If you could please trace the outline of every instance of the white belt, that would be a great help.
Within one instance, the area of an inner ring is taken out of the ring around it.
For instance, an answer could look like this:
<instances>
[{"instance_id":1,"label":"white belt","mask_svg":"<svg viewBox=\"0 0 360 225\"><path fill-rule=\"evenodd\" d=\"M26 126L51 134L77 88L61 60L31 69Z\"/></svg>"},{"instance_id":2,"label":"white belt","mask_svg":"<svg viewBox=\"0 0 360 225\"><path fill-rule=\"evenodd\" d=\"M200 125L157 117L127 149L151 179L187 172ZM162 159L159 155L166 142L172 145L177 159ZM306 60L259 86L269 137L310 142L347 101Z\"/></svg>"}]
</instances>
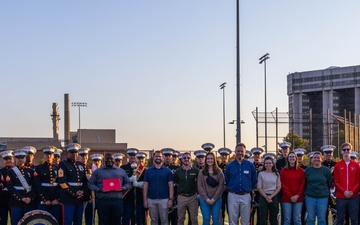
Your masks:
<instances>
[{"instance_id":1,"label":"white belt","mask_svg":"<svg viewBox=\"0 0 360 225\"><path fill-rule=\"evenodd\" d=\"M84 183L72 182L68 182L68 185L71 186L82 186L83 184Z\"/></svg>"},{"instance_id":2,"label":"white belt","mask_svg":"<svg viewBox=\"0 0 360 225\"><path fill-rule=\"evenodd\" d=\"M8 189L6 187L1 190L3 191L8 191Z\"/></svg>"},{"instance_id":3,"label":"white belt","mask_svg":"<svg viewBox=\"0 0 360 225\"><path fill-rule=\"evenodd\" d=\"M19 190L24 190L26 189L22 186L14 186L13 185L14 189ZM31 191L31 185L29 188L29 191Z\"/></svg>"},{"instance_id":4,"label":"white belt","mask_svg":"<svg viewBox=\"0 0 360 225\"><path fill-rule=\"evenodd\" d=\"M46 187L55 187L59 184L57 183L41 183L41 186Z\"/></svg>"}]
</instances>

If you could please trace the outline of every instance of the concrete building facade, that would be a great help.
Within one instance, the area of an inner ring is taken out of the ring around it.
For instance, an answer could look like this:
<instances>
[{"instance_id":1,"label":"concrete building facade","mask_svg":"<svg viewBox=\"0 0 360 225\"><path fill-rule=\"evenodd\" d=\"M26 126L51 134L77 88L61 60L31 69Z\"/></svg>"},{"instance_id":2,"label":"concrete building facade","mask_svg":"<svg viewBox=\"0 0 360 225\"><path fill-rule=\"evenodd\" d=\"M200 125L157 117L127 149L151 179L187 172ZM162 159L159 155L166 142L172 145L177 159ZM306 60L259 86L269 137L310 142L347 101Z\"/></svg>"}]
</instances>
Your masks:
<instances>
[{"instance_id":1,"label":"concrete building facade","mask_svg":"<svg viewBox=\"0 0 360 225\"><path fill-rule=\"evenodd\" d=\"M349 141L356 145L358 149L359 143L359 138L355 134L360 132L354 131L354 137L352 140L350 128L352 123L355 130L359 123L357 116L360 115L360 65L356 66L342 67L332 67L322 70L318 70L292 73L287 76L287 92L289 100L290 131L293 131L309 141L313 150L318 150L322 145L329 144L334 144L336 133L339 140L335 142ZM348 139L345 134L343 141L339 136L342 129L346 132L346 117L349 124ZM345 118L342 128L338 118Z\"/></svg>"}]
</instances>

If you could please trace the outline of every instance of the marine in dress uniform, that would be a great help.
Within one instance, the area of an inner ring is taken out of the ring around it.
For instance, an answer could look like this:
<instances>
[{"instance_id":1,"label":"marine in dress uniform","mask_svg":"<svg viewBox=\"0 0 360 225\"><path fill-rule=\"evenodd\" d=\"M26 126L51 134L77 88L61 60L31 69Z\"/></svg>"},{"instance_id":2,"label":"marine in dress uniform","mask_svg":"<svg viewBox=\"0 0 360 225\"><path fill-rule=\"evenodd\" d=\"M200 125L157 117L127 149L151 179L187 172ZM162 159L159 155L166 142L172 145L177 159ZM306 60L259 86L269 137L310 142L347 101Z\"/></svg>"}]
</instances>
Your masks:
<instances>
[{"instance_id":1,"label":"marine in dress uniform","mask_svg":"<svg viewBox=\"0 0 360 225\"><path fill-rule=\"evenodd\" d=\"M84 201L83 205L84 209L84 214L85 224L88 225L92 225L94 221L95 209L95 197L89 189L88 191L88 195L84 197ZM92 149L85 147L83 147L79 149L79 153L78 160L82 163L84 164L85 173L87 178L87 180L89 180L92 174L92 170L90 166L89 167L87 162L89 157L89 153Z\"/></svg>"},{"instance_id":2,"label":"marine in dress uniform","mask_svg":"<svg viewBox=\"0 0 360 225\"><path fill-rule=\"evenodd\" d=\"M336 163L333 159L333 151L337 148L333 145L325 145L320 148L324 155L325 160L322 163L323 166L328 167L332 172L334 168L334 167L336 164ZM336 209L336 206L331 199L330 195L328 201L328 206L333 209ZM345 217L346 219L346 224L349 224L349 219L348 212ZM326 222L328 225L328 218L329 210L327 210L326 217Z\"/></svg>"},{"instance_id":3,"label":"marine in dress uniform","mask_svg":"<svg viewBox=\"0 0 360 225\"><path fill-rule=\"evenodd\" d=\"M135 223L135 195L134 190L135 189L131 188L126 192L126 194L123 193L124 208L122 221L122 225L134 225ZM135 178L134 173L137 167L136 160L136 155L139 151L138 149L134 148L126 148L125 151L127 155L128 162L126 165L122 165L121 168L125 171L128 176L130 180L130 182L133 182Z\"/></svg>"},{"instance_id":4,"label":"marine in dress uniform","mask_svg":"<svg viewBox=\"0 0 360 225\"><path fill-rule=\"evenodd\" d=\"M358 162L358 153L356 152L351 152L350 157L350 159L355 161Z\"/></svg>"},{"instance_id":5,"label":"marine in dress uniform","mask_svg":"<svg viewBox=\"0 0 360 225\"><path fill-rule=\"evenodd\" d=\"M53 164L57 165L58 166L61 160L61 155L63 151L62 149L58 149L58 147L54 153L54 157Z\"/></svg>"},{"instance_id":6,"label":"marine in dress uniform","mask_svg":"<svg viewBox=\"0 0 360 225\"><path fill-rule=\"evenodd\" d=\"M179 160L180 151L176 150L175 149L172 155L173 155L173 164L177 166L180 166L180 158Z\"/></svg>"},{"instance_id":7,"label":"marine in dress uniform","mask_svg":"<svg viewBox=\"0 0 360 225\"><path fill-rule=\"evenodd\" d=\"M33 162L34 160L35 155L37 151L37 149L35 147L31 146L26 146L21 149L24 149L27 153L25 166L34 170L35 172L36 164L35 166Z\"/></svg>"},{"instance_id":8,"label":"marine in dress uniform","mask_svg":"<svg viewBox=\"0 0 360 225\"><path fill-rule=\"evenodd\" d=\"M147 219L148 215L148 210L144 207L143 200L143 183L145 172L147 168L145 166L145 160L147 156L148 155L144 152L138 152L136 155L138 168L136 174L136 178L137 179L133 180L132 184L135 189L136 193L136 222L137 225L147 225L148 223Z\"/></svg>"},{"instance_id":9,"label":"marine in dress uniform","mask_svg":"<svg viewBox=\"0 0 360 225\"><path fill-rule=\"evenodd\" d=\"M172 173L174 174L177 168L179 168L179 166L178 165L174 165L173 156L173 154L175 150L171 148L162 148L161 151L163 155L164 159L164 163L163 165L171 170ZM172 209L169 209L168 219L169 223L169 224L176 225L178 217L177 216L177 209L176 204L177 200L177 188L175 182L174 184L174 196L173 205ZM160 219L159 221L159 225L161 223Z\"/></svg>"},{"instance_id":10,"label":"marine in dress uniform","mask_svg":"<svg viewBox=\"0 0 360 225\"><path fill-rule=\"evenodd\" d=\"M246 150L245 155L245 159L248 160L251 158L252 154L253 153L249 150Z\"/></svg>"},{"instance_id":11,"label":"marine in dress uniform","mask_svg":"<svg viewBox=\"0 0 360 225\"><path fill-rule=\"evenodd\" d=\"M92 171L94 171L99 168L101 167L102 163L102 161L104 157L102 154L93 154L91 155L90 156L91 160L92 158Z\"/></svg>"},{"instance_id":12,"label":"marine in dress uniform","mask_svg":"<svg viewBox=\"0 0 360 225\"><path fill-rule=\"evenodd\" d=\"M8 171L6 179L6 185L8 189L10 195L11 217L11 224L16 225L26 213L35 209L36 207L35 197L34 174L34 170L24 166L26 160L25 158L27 153L24 149L14 150L14 155L16 159L16 166L9 170Z\"/></svg>"},{"instance_id":13,"label":"marine in dress uniform","mask_svg":"<svg viewBox=\"0 0 360 225\"><path fill-rule=\"evenodd\" d=\"M294 151L297 156L298 162L300 167L305 170L308 167L304 165L303 164L303 159L304 153L305 155L307 151L306 150L306 149L301 148L297 148L295 149L294 150ZM305 205L304 203L303 205Z\"/></svg>"},{"instance_id":14,"label":"marine in dress uniform","mask_svg":"<svg viewBox=\"0 0 360 225\"><path fill-rule=\"evenodd\" d=\"M321 149L324 155L325 159L322 164L327 167L331 170L332 170L336 163L333 159L333 152L336 148L335 146L331 145L325 145L321 147Z\"/></svg>"},{"instance_id":15,"label":"marine in dress uniform","mask_svg":"<svg viewBox=\"0 0 360 225\"><path fill-rule=\"evenodd\" d=\"M63 223L65 225L82 225L83 203L84 199L87 195L88 188L88 184L85 172L84 164L78 161L76 161L78 156L78 152L81 147L79 144L70 144L65 147L67 152L67 160L62 161L59 165L58 176L58 182L60 186L60 202L62 203Z\"/></svg>"},{"instance_id":16,"label":"marine in dress uniform","mask_svg":"<svg viewBox=\"0 0 360 225\"><path fill-rule=\"evenodd\" d=\"M205 164L205 157L207 153L205 150L198 150L194 152L194 154L196 157L196 162L195 167L199 169L199 170L204 168Z\"/></svg>"},{"instance_id":17,"label":"marine in dress uniform","mask_svg":"<svg viewBox=\"0 0 360 225\"><path fill-rule=\"evenodd\" d=\"M59 148L58 147L54 153L54 157L53 164L58 167L61 160L61 155L63 152L63 150ZM59 224L63 224L62 217L63 219L61 206L60 204L59 220L58 221Z\"/></svg>"},{"instance_id":18,"label":"marine in dress uniform","mask_svg":"<svg viewBox=\"0 0 360 225\"><path fill-rule=\"evenodd\" d=\"M52 146L45 146L40 149L44 154L44 158L45 162L35 167L34 177L37 195L38 205L38 209L46 211L53 215L56 220L59 221L60 208L60 204L58 200L59 199L59 195L57 179L58 166L53 164L54 152L56 151L56 147Z\"/></svg>"},{"instance_id":19,"label":"marine in dress uniform","mask_svg":"<svg viewBox=\"0 0 360 225\"><path fill-rule=\"evenodd\" d=\"M264 151L262 148L258 147L255 147L251 149L251 151L253 155L254 162L253 163L255 167L257 174L262 170L263 166L263 165L261 162L261 155L262 155ZM254 221L255 213L256 215L256 224L259 225L260 223L260 219L259 206L258 206L260 194L256 189L254 192L253 190L253 209L251 213L251 220Z\"/></svg>"},{"instance_id":20,"label":"marine in dress uniform","mask_svg":"<svg viewBox=\"0 0 360 225\"><path fill-rule=\"evenodd\" d=\"M1 156L4 161L4 167L0 169L0 197L1 201L0 208L0 225L7 225L8 217L8 213L10 213L10 206L9 201L10 203L10 197L6 184L5 180L7 176L8 170L12 169L13 165L14 165L13 152L12 150L7 150L0 153Z\"/></svg>"},{"instance_id":21,"label":"marine in dress uniform","mask_svg":"<svg viewBox=\"0 0 360 225\"><path fill-rule=\"evenodd\" d=\"M219 164L219 168L222 170L223 174L225 174L226 166L228 165L229 161L229 157L232 152L229 148L221 148L217 150L220 155L221 161ZM225 211L229 212L228 211L228 207L227 202L228 191L225 189L222 195L221 218L221 224L224 225L225 219Z\"/></svg>"},{"instance_id":22,"label":"marine in dress uniform","mask_svg":"<svg viewBox=\"0 0 360 225\"><path fill-rule=\"evenodd\" d=\"M103 222L102 222L98 212L97 210L96 203L94 206L94 202L93 200L95 195L96 195L94 191L93 193L89 191L92 200L90 200L91 204L87 204L87 206L84 212L85 212L85 218L89 218L85 221L87 221L86 225L90 225L93 224L94 217L95 213L95 211L97 211L99 220L99 225L103 225ZM104 156L101 154L91 154L90 157L92 161L92 167L91 169L92 173L97 169L101 167ZM91 208L92 206L92 210L89 212L87 209ZM88 223L91 221L93 223Z\"/></svg>"},{"instance_id":23,"label":"marine in dress uniform","mask_svg":"<svg viewBox=\"0 0 360 225\"><path fill-rule=\"evenodd\" d=\"M124 154L120 153L116 153L112 156L114 156L115 163L115 167L116 166L120 168L121 167L123 163L123 159L125 156Z\"/></svg>"},{"instance_id":24,"label":"marine in dress uniform","mask_svg":"<svg viewBox=\"0 0 360 225\"><path fill-rule=\"evenodd\" d=\"M304 170L308 167L304 165L303 164L303 155L307 153L306 149L301 148L297 148L295 149L294 150L294 151L297 156L298 163L301 169L302 168ZM301 223L304 225L306 224L305 218L306 210L306 204L304 204L302 205L301 218Z\"/></svg>"},{"instance_id":25,"label":"marine in dress uniform","mask_svg":"<svg viewBox=\"0 0 360 225\"><path fill-rule=\"evenodd\" d=\"M286 159L288 154L290 151L291 143L289 142L283 142L279 144L279 146L281 149L282 157L276 161L276 167L279 172L280 172L283 167L285 167L286 163Z\"/></svg>"}]
</instances>

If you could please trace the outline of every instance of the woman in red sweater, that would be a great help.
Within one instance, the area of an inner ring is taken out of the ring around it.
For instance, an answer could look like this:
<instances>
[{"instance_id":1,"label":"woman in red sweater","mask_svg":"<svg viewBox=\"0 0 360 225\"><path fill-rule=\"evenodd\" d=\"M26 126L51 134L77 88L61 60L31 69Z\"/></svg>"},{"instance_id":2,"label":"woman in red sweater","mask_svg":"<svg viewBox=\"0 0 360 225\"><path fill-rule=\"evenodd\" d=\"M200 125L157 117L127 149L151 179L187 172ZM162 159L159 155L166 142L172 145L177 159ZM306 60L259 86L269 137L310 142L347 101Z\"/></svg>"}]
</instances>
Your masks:
<instances>
[{"instance_id":1,"label":"woman in red sweater","mask_svg":"<svg viewBox=\"0 0 360 225\"><path fill-rule=\"evenodd\" d=\"M283 193L282 194L281 205L283 209L284 225L290 225L292 220L295 225L301 225L301 216L302 206L304 201L304 197L303 193L305 184L305 175L304 171L300 166L297 160L297 156L296 156L295 152L290 152L287 157L286 166L281 170L280 175Z\"/></svg>"}]
</instances>

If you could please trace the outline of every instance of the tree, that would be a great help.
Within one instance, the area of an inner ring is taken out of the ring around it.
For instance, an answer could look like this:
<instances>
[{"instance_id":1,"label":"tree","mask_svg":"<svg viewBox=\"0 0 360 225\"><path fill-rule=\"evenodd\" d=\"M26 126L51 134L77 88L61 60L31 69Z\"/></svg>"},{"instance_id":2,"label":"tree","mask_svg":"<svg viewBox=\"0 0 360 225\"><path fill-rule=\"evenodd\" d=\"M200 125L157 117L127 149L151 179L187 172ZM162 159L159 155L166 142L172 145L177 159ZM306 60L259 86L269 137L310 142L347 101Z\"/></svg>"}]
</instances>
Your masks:
<instances>
[{"instance_id":1,"label":"tree","mask_svg":"<svg viewBox=\"0 0 360 225\"><path fill-rule=\"evenodd\" d=\"M309 141L304 139L297 134L292 132L285 135L287 136L283 138L283 141L286 141L291 143L291 148L294 149L299 148L303 148L307 150L309 152L311 151L309 143Z\"/></svg>"}]
</instances>

